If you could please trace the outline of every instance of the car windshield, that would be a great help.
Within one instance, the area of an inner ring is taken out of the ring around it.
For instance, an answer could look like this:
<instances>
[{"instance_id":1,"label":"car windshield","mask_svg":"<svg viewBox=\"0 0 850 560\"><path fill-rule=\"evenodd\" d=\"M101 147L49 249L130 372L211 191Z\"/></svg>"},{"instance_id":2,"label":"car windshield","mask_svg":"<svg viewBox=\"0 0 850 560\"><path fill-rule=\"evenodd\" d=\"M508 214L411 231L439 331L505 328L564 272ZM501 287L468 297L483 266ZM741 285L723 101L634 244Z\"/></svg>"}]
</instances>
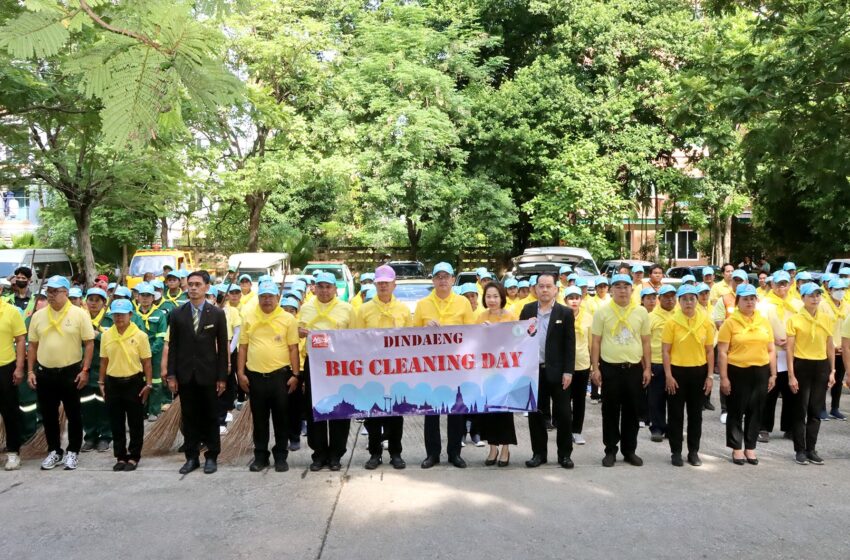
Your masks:
<instances>
[{"instance_id":1,"label":"car windshield","mask_svg":"<svg viewBox=\"0 0 850 560\"><path fill-rule=\"evenodd\" d=\"M391 263L389 265L395 272L398 277L426 276L424 266L419 263Z\"/></svg>"},{"instance_id":2,"label":"car windshield","mask_svg":"<svg viewBox=\"0 0 850 560\"><path fill-rule=\"evenodd\" d=\"M253 269L239 268L239 275L246 274L250 276L253 282L257 282L260 276L268 274L268 269Z\"/></svg>"},{"instance_id":3,"label":"car windshield","mask_svg":"<svg viewBox=\"0 0 850 560\"><path fill-rule=\"evenodd\" d=\"M163 267L167 265L176 270L176 260L175 256L169 255L146 255L142 256L135 256L132 260L129 269L129 276L141 276L149 272L157 275L161 275L163 271Z\"/></svg>"},{"instance_id":4,"label":"car windshield","mask_svg":"<svg viewBox=\"0 0 850 560\"><path fill-rule=\"evenodd\" d=\"M7 278L14 274L15 269L22 265L20 263L6 262L0 262L0 277Z\"/></svg>"},{"instance_id":5,"label":"car windshield","mask_svg":"<svg viewBox=\"0 0 850 560\"><path fill-rule=\"evenodd\" d=\"M338 265L310 265L304 268L304 275L312 275L315 271L319 271L331 273L335 276L336 281L343 281L342 268Z\"/></svg>"},{"instance_id":6,"label":"car windshield","mask_svg":"<svg viewBox=\"0 0 850 560\"><path fill-rule=\"evenodd\" d=\"M417 301L426 297L429 295L433 288L433 284L429 283L415 284L397 284L394 293L397 300L402 301Z\"/></svg>"}]
</instances>

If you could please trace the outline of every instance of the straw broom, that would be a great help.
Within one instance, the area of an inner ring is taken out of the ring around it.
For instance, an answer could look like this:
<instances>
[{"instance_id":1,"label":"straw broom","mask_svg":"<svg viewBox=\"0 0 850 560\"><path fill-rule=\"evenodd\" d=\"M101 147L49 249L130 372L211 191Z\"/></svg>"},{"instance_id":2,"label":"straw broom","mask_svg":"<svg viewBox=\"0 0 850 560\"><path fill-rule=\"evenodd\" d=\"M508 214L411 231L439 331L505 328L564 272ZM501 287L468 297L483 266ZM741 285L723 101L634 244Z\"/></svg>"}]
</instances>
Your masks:
<instances>
[{"instance_id":1,"label":"straw broom","mask_svg":"<svg viewBox=\"0 0 850 560\"><path fill-rule=\"evenodd\" d=\"M21 459L34 459L41 458L49 452L48 447L45 430L42 424L32 438L21 447L20 453ZM66 417L64 407L60 405L59 412L59 420L60 436L66 421Z\"/></svg>"},{"instance_id":2,"label":"straw broom","mask_svg":"<svg viewBox=\"0 0 850 560\"><path fill-rule=\"evenodd\" d=\"M250 403L249 406L243 406L242 410L238 416L231 425L221 442L221 451L219 455L219 460L226 462L233 463L242 458L253 450L253 418L251 410Z\"/></svg>"},{"instance_id":3,"label":"straw broom","mask_svg":"<svg viewBox=\"0 0 850 560\"><path fill-rule=\"evenodd\" d=\"M6 441L5 424L2 420L2 418L0 418L0 448L1 450L4 446L5 448Z\"/></svg>"},{"instance_id":4,"label":"straw broom","mask_svg":"<svg viewBox=\"0 0 850 560\"><path fill-rule=\"evenodd\" d=\"M180 399L178 394L174 399L170 407L162 413L150 431L146 434L143 444L143 448L145 455L154 456L166 454L172 451L175 444L176 438L182 422L182 412Z\"/></svg>"}]
</instances>

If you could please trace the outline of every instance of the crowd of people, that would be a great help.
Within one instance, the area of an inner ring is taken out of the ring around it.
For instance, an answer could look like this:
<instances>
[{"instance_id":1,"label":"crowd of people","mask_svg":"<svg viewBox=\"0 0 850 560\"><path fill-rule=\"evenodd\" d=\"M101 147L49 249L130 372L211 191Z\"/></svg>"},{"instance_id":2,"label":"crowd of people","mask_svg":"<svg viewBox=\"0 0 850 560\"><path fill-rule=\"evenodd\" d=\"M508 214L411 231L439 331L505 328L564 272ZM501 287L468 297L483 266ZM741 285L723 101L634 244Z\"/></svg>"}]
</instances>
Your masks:
<instances>
[{"instance_id":1,"label":"crowd of people","mask_svg":"<svg viewBox=\"0 0 850 560\"><path fill-rule=\"evenodd\" d=\"M259 278L255 291L252 278L232 269L216 284L206 271L163 270L164 282L152 277L130 289L100 276L85 294L62 276L48 278L42 289L33 290L31 269L17 268L11 293L0 299L0 406L6 434L6 471L20 468L20 449L42 423L48 449L40 468L77 469L80 452L114 450L116 472L136 470L144 452L144 421L155 422L178 396L181 402L184 463L181 475L201 468L200 453L205 450L203 472L213 474L232 412L247 402L252 414L253 458L250 471L288 471L288 452L299 449L303 428L312 453L310 471L340 470L350 433L350 420L315 421L311 413L310 358L305 338L314 330L363 329L488 324L528 320L540 351L537 409L527 413L532 455L524 464L533 469L548 462L549 431L556 431L557 465L570 470L574 445L584 445L585 403L601 403L603 466L612 467L619 457L635 467L644 464L637 451L639 429L648 426L652 442L668 441L672 466L702 465L699 454L704 410L714 410L711 398L715 375L719 375L720 419L726 426L726 442L733 463L758 465L757 443L770 441L778 398L783 397L780 430L793 444L796 463L823 465L816 448L821 420L847 420L839 406L850 349L850 267L823 277L820 286L789 262L772 275L761 269L755 286L745 271L726 263L718 279L712 266L702 269L701 279L688 274L677 288L661 282L660 267L624 266L610 278L579 275L567 265L555 272L497 282L485 268L477 270L477 282L456 286L453 266L442 261L432 269L433 289L412 312L394 297L396 274L387 264L361 276L361 290L350 302L338 300L335 277L325 271L302 277L283 291L268 276ZM506 467L518 438L512 413L447 414L446 455L452 466L466 468L461 452L467 434L477 444L491 446L484 465ZM403 416L367 418L369 459L364 468L378 469L387 449L391 467L405 469L402 453ZM443 449L439 415L424 418L425 469L440 463ZM67 447L62 448L60 406L67 421Z\"/></svg>"}]
</instances>

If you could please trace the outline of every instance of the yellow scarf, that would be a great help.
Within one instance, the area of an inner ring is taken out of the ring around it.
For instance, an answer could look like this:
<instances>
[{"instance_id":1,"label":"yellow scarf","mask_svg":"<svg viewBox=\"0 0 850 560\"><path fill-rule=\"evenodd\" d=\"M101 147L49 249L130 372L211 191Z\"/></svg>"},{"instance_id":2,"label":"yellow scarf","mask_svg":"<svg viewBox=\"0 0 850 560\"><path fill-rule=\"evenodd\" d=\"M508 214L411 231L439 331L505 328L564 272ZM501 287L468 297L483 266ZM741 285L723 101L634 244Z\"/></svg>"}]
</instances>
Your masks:
<instances>
[{"instance_id":1,"label":"yellow scarf","mask_svg":"<svg viewBox=\"0 0 850 560\"><path fill-rule=\"evenodd\" d=\"M105 306L91 321L94 329L102 333L106 329L102 329L100 325L106 312Z\"/></svg>"},{"instance_id":2,"label":"yellow scarf","mask_svg":"<svg viewBox=\"0 0 850 560\"><path fill-rule=\"evenodd\" d=\"M335 308L339 301L335 296L332 301L327 304L322 304L316 299L315 306L317 313L316 317L307 324L307 330L311 330L322 318L327 319L332 325L332 329L336 329L338 325L338 322L332 318L330 314L334 308Z\"/></svg>"},{"instance_id":3,"label":"yellow scarf","mask_svg":"<svg viewBox=\"0 0 850 560\"><path fill-rule=\"evenodd\" d=\"M144 320L146 330L150 330L149 319L152 315L159 307L155 305L152 305L148 313L146 314L142 312L140 306L136 306L136 311L139 316Z\"/></svg>"},{"instance_id":4,"label":"yellow scarf","mask_svg":"<svg viewBox=\"0 0 850 560\"><path fill-rule=\"evenodd\" d=\"M761 318L758 311L754 311L752 318L750 320L742 314L739 309L736 309L729 319L735 321L743 327L743 333L759 330L762 326L762 321L759 321Z\"/></svg>"},{"instance_id":5,"label":"yellow scarf","mask_svg":"<svg viewBox=\"0 0 850 560\"><path fill-rule=\"evenodd\" d=\"M698 336L706 320L706 315L699 313L695 313L693 318L691 319L686 316L681 309L677 309L672 316L672 320L684 328L687 332L679 341L680 343L685 341L689 336L693 336L696 341L702 344L703 340ZM695 323L692 327L691 320Z\"/></svg>"},{"instance_id":6,"label":"yellow scarf","mask_svg":"<svg viewBox=\"0 0 850 560\"><path fill-rule=\"evenodd\" d=\"M804 307L797 313L808 321L811 333L811 340L815 341L817 333L817 329L820 327L825 331L828 337L832 336L833 333L829 331L826 325L819 319L818 315L812 315Z\"/></svg>"},{"instance_id":7,"label":"yellow scarf","mask_svg":"<svg viewBox=\"0 0 850 560\"><path fill-rule=\"evenodd\" d=\"M789 295L784 299L779 297L775 292L771 291L767 296L767 301L775 305L776 307L779 318L784 324L785 320L785 312L789 311L793 314L797 314L797 310L791 302L791 296Z\"/></svg>"},{"instance_id":8,"label":"yellow scarf","mask_svg":"<svg viewBox=\"0 0 850 560\"><path fill-rule=\"evenodd\" d=\"M135 334L139 332L139 329L135 323L130 322L123 334L118 333L117 327L113 326L118 337L114 339L114 342L118 344L126 358L128 363L132 363L126 344Z\"/></svg>"},{"instance_id":9,"label":"yellow scarf","mask_svg":"<svg viewBox=\"0 0 850 560\"><path fill-rule=\"evenodd\" d=\"M432 291L427 298L433 302L438 314L438 321L441 325L445 323L444 319L448 314L448 310L451 306L454 297L461 297L463 296L458 296L452 292L449 295L444 301L437 297L435 291Z\"/></svg>"},{"instance_id":10,"label":"yellow scarf","mask_svg":"<svg viewBox=\"0 0 850 560\"><path fill-rule=\"evenodd\" d=\"M373 301L381 316L386 317L391 320L394 327L402 327L403 323L398 325L397 317L392 314L390 310L391 306L396 302L396 298L392 295L389 303L385 304L377 297L373 298L372 302Z\"/></svg>"},{"instance_id":11,"label":"yellow scarf","mask_svg":"<svg viewBox=\"0 0 850 560\"><path fill-rule=\"evenodd\" d=\"M634 338L637 338L634 332L628 322L628 318L637 306L633 300L625 309L625 310L621 316L618 308L622 307L615 302L611 302L610 306L617 319L616 322L611 330L611 335L616 335L617 329L621 324L631 333Z\"/></svg>"},{"instance_id":12,"label":"yellow scarf","mask_svg":"<svg viewBox=\"0 0 850 560\"><path fill-rule=\"evenodd\" d=\"M180 303L178 300L183 294L182 290L175 298L170 295L170 290L166 289L163 293L162 297L163 301L167 301L172 303L177 307L179 307Z\"/></svg>"},{"instance_id":13,"label":"yellow scarf","mask_svg":"<svg viewBox=\"0 0 850 560\"><path fill-rule=\"evenodd\" d=\"M254 320L250 330L253 331L264 325L268 325L276 335L280 336L284 335L282 329L275 324L275 320L281 315L285 313L282 308L276 307L273 312L268 314L264 312L258 305L253 312Z\"/></svg>"},{"instance_id":14,"label":"yellow scarf","mask_svg":"<svg viewBox=\"0 0 850 560\"><path fill-rule=\"evenodd\" d=\"M68 314L70 309L72 306L69 300L65 305L59 314L57 318L54 319L53 311L52 307L48 306L47 308L47 316L49 323L49 325L46 330L53 328L61 335L65 334L61 329L61 323L65 318Z\"/></svg>"},{"instance_id":15,"label":"yellow scarf","mask_svg":"<svg viewBox=\"0 0 850 560\"><path fill-rule=\"evenodd\" d=\"M842 322L847 316L850 311L846 305L844 305L844 300L837 306L834 302L830 294L825 294L824 298L827 302L833 312L835 317L837 321Z\"/></svg>"}]
</instances>

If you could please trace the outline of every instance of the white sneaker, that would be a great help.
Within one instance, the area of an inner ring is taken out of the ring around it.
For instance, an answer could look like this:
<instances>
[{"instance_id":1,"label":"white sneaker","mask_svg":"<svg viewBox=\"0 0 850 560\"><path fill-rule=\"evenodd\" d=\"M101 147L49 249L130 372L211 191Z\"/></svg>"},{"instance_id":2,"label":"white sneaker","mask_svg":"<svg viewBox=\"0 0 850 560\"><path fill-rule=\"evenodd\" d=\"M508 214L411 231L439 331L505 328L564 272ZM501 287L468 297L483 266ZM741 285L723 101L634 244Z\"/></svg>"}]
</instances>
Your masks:
<instances>
[{"instance_id":1,"label":"white sneaker","mask_svg":"<svg viewBox=\"0 0 850 560\"><path fill-rule=\"evenodd\" d=\"M78 457L77 453L73 452L68 452L65 457L64 464L64 470L76 470L78 463Z\"/></svg>"},{"instance_id":2,"label":"white sneaker","mask_svg":"<svg viewBox=\"0 0 850 560\"><path fill-rule=\"evenodd\" d=\"M578 433L574 433L573 435L572 433L573 442L577 445L583 445L587 442L586 441L582 434Z\"/></svg>"},{"instance_id":3,"label":"white sneaker","mask_svg":"<svg viewBox=\"0 0 850 560\"><path fill-rule=\"evenodd\" d=\"M523 417L528 417L529 415L530 414L526 411L527 412L523 412Z\"/></svg>"},{"instance_id":4,"label":"white sneaker","mask_svg":"<svg viewBox=\"0 0 850 560\"><path fill-rule=\"evenodd\" d=\"M54 451L50 451L48 455L43 461L41 465L41 470L50 470L54 468L59 464L62 463L62 455Z\"/></svg>"},{"instance_id":5,"label":"white sneaker","mask_svg":"<svg viewBox=\"0 0 850 560\"><path fill-rule=\"evenodd\" d=\"M726 412L722 412L720 416L720 421L722 424L726 424L727 418L727 414Z\"/></svg>"},{"instance_id":6,"label":"white sneaker","mask_svg":"<svg viewBox=\"0 0 850 560\"><path fill-rule=\"evenodd\" d=\"M644 429L642 428L646 428L646 423L644 421L640 421L639 424L639 428Z\"/></svg>"},{"instance_id":7,"label":"white sneaker","mask_svg":"<svg viewBox=\"0 0 850 560\"><path fill-rule=\"evenodd\" d=\"M219 429L220 435L224 435L227 434L228 430L229 429L225 426L220 426Z\"/></svg>"},{"instance_id":8,"label":"white sneaker","mask_svg":"<svg viewBox=\"0 0 850 560\"><path fill-rule=\"evenodd\" d=\"M382 447L384 450L388 450L389 444L387 440L383 440L382 443Z\"/></svg>"},{"instance_id":9,"label":"white sneaker","mask_svg":"<svg viewBox=\"0 0 850 560\"><path fill-rule=\"evenodd\" d=\"M365 427L365 426L361 429L360 434L361 435L366 436L368 435L368 431Z\"/></svg>"},{"instance_id":10,"label":"white sneaker","mask_svg":"<svg viewBox=\"0 0 850 560\"><path fill-rule=\"evenodd\" d=\"M228 423L232 422L233 421L233 417L232 413L228 412L226 415L225 422Z\"/></svg>"},{"instance_id":11,"label":"white sneaker","mask_svg":"<svg viewBox=\"0 0 850 560\"><path fill-rule=\"evenodd\" d=\"M8 453L4 467L6 471L11 471L20 469L20 457L18 453Z\"/></svg>"}]
</instances>

